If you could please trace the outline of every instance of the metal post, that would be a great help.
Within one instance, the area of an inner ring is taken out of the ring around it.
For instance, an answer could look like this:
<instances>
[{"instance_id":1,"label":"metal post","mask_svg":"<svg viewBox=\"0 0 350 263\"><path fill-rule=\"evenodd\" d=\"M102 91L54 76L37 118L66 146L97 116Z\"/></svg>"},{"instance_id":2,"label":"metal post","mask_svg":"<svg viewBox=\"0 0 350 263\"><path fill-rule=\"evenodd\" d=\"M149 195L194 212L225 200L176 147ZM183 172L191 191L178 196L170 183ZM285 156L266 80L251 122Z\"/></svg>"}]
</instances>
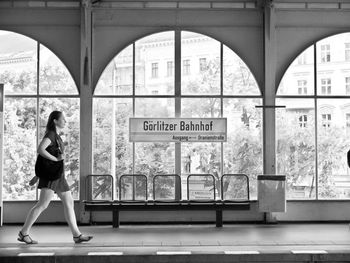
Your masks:
<instances>
[{"instance_id":1,"label":"metal post","mask_svg":"<svg viewBox=\"0 0 350 263\"><path fill-rule=\"evenodd\" d=\"M4 114L3 110L4 106L4 84L0 84L0 226L4 225L3 224L3 215L4 211L3 206L3 191L2 193L3 185L3 148L4 126Z\"/></svg>"},{"instance_id":2,"label":"metal post","mask_svg":"<svg viewBox=\"0 0 350 263\"><path fill-rule=\"evenodd\" d=\"M217 209L219 210L216 210L216 227L222 227L223 223L223 211L221 209Z\"/></svg>"},{"instance_id":3,"label":"metal post","mask_svg":"<svg viewBox=\"0 0 350 263\"><path fill-rule=\"evenodd\" d=\"M119 210L115 209L113 209L112 214L113 212L112 218L113 216L113 228L119 228L120 223L119 216Z\"/></svg>"},{"instance_id":4,"label":"metal post","mask_svg":"<svg viewBox=\"0 0 350 263\"><path fill-rule=\"evenodd\" d=\"M181 115L181 31L177 29L175 32L175 39L174 43L175 47L174 67L175 95L175 117L180 119ZM180 178L175 177L175 199L180 201L181 197L181 142L175 142L175 174L179 174Z\"/></svg>"},{"instance_id":5,"label":"metal post","mask_svg":"<svg viewBox=\"0 0 350 263\"><path fill-rule=\"evenodd\" d=\"M115 182L116 180L116 133L116 119L115 121L116 112L115 114L116 108L116 99L114 98L112 98L112 111L111 115L112 115L111 135L111 174L114 180ZM113 62L112 81L112 88L114 96L116 93L116 89L115 85L116 85L115 81L116 71L116 64L113 58Z\"/></svg>"},{"instance_id":6,"label":"metal post","mask_svg":"<svg viewBox=\"0 0 350 263\"><path fill-rule=\"evenodd\" d=\"M80 94L80 130L82 131L80 134L80 160L84 160L80 164L80 186L84 184L87 175L92 174L92 164L93 160L92 155L92 110L93 112L92 97L93 92L92 83L92 66L91 57L92 59L91 51L92 45L91 41L92 37L92 17L91 4L90 0L82 0L81 15L81 61L80 88L79 86ZM91 213L84 210L84 205L82 202L87 196L84 187L79 187L80 191L79 199L80 201L80 214L79 218L81 223L88 223L90 219Z\"/></svg>"}]
</instances>

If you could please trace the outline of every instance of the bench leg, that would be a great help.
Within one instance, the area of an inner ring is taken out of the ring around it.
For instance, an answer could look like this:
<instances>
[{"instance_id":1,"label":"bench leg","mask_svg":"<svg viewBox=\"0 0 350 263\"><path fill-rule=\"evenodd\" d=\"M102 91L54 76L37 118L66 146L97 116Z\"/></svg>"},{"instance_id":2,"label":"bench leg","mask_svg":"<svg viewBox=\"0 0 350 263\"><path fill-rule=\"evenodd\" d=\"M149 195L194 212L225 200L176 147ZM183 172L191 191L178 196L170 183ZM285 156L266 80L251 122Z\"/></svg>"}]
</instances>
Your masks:
<instances>
[{"instance_id":1,"label":"bench leg","mask_svg":"<svg viewBox=\"0 0 350 263\"><path fill-rule=\"evenodd\" d=\"M223 223L223 217L222 219L223 214L222 210L216 210L216 227L222 227Z\"/></svg>"},{"instance_id":2,"label":"bench leg","mask_svg":"<svg viewBox=\"0 0 350 263\"><path fill-rule=\"evenodd\" d=\"M119 210L113 210L113 228L118 228L120 223L119 220Z\"/></svg>"}]
</instances>

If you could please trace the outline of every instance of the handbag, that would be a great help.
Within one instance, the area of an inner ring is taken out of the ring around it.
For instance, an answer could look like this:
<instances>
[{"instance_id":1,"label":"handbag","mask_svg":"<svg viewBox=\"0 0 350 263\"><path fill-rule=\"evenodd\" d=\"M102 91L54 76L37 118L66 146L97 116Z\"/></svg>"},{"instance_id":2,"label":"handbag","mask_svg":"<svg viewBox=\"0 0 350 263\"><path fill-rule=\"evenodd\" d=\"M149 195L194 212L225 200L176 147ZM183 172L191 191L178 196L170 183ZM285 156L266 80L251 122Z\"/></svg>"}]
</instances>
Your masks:
<instances>
[{"instance_id":1,"label":"handbag","mask_svg":"<svg viewBox=\"0 0 350 263\"><path fill-rule=\"evenodd\" d=\"M61 176L63 172L64 166L63 160L57 161L53 161L44 157L39 154L38 153L37 159L35 165L35 173L37 177L45 179L52 181L57 179ZM57 141L57 136L55 140L56 144L50 145L46 148L46 152L47 151L52 155L56 157L58 157L62 153L60 149L59 144Z\"/></svg>"}]
</instances>

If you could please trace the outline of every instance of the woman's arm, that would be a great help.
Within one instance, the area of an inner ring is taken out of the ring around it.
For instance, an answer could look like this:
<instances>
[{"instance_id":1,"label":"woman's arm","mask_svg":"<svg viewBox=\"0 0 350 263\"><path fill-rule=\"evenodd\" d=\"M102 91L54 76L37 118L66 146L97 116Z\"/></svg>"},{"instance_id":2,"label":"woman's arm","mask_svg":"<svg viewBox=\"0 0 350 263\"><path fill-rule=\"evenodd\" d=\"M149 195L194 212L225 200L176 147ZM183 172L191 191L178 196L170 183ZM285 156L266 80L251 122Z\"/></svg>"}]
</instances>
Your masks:
<instances>
[{"instance_id":1,"label":"woman's arm","mask_svg":"<svg viewBox=\"0 0 350 263\"><path fill-rule=\"evenodd\" d=\"M45 158L46 158L53 161L59 161L59 159L52 155L47 151L46 152L46 148L50 145L51 141L49 138L45 137L41 142L38 147L37 152L38 153Z\"/></svg>"}]
</instances>

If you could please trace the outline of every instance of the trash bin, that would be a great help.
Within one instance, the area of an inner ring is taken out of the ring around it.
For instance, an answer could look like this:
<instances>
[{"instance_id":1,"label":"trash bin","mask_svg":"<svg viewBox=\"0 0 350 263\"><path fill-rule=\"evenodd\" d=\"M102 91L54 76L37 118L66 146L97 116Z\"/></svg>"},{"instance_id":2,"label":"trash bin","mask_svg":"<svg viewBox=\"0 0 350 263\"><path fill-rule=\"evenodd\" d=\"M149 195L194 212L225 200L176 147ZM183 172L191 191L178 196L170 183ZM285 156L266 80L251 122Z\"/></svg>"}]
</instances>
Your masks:
<instances>
[{"instance_id":1,"label":"trash bin","mask_svg":"<svg viewBox=\"0 0 350 263\"><path fill-rule=\"evenodd\" d=\"M257 179L258 181L258 204L260 212L286 212L286 192L285 183L286 175L258 175Z\"/></svg>"}]
</instances>

